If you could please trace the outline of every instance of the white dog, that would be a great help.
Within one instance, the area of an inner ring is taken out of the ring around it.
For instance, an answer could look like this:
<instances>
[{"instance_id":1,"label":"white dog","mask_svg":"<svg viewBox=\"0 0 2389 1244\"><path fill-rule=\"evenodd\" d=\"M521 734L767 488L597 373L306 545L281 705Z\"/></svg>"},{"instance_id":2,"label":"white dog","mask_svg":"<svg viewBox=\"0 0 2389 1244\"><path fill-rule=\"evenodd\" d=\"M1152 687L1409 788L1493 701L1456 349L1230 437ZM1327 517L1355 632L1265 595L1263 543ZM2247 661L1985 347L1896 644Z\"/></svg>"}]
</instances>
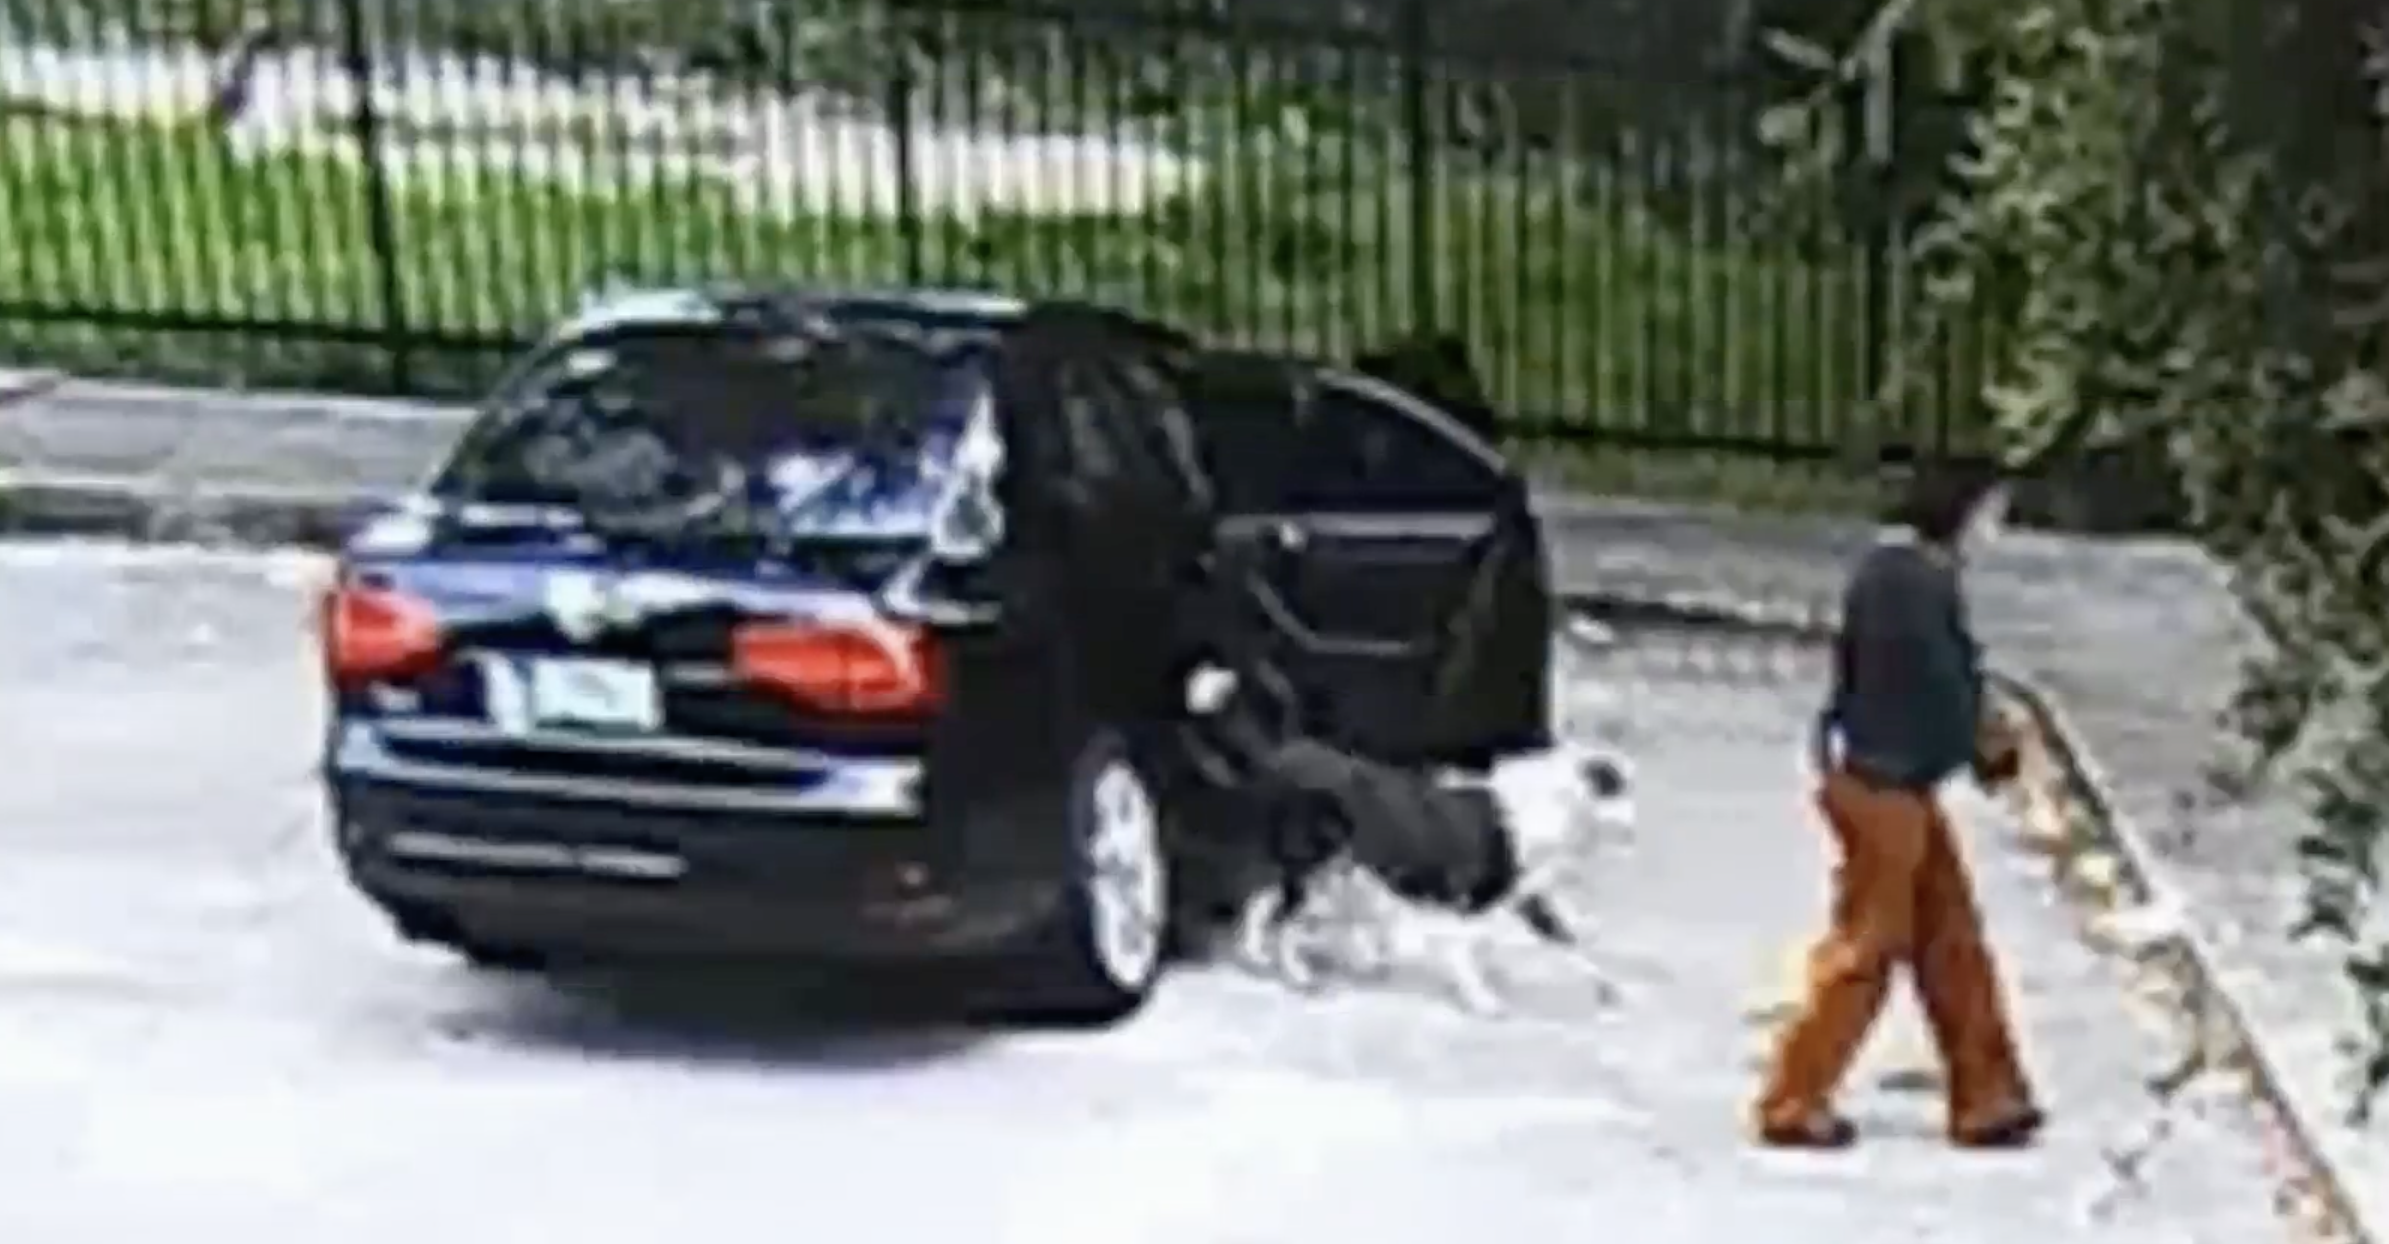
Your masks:
<instances>
[{"instance_id":1,"label":"white dog","mask_svg":"<svg viewBox=\"0 0 2389 1244\"><path fill-rule=\"evenodd\" d=\"M1547 945L1562 947L1610 998L1615 987L1591 962L1579 925L1562 896L1585 873L1602 844L1630 832L1635 818L1630 769L1621 756L1572 744L1503 758L1486 774L1417 773L1361 759L1299 739L1273 748L1264 764L1278 882L1249 899L1239 923L1238 946L1247 963L1305 989L1317 986L1323 967L1373 976L1415 963L1439 974L1463 1005L1482 1014L1502 1009L1496 962L1500 934L1522 928ZM1237 690L1234 675L1208 666L1189 681L1188 708L1199 716L1222 712Z\"/></svg>"}]
</instances>

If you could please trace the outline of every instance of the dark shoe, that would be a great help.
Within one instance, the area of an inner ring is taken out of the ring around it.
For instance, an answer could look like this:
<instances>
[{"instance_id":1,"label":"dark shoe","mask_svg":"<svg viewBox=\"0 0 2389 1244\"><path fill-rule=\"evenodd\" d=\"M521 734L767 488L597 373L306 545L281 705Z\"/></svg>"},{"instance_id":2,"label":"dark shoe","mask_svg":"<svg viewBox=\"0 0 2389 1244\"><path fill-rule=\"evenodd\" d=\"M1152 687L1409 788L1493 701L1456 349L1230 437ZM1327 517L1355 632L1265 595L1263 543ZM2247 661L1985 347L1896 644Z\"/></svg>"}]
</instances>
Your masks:
<instances>
[{"instance_id":1,"label":"dark shoe","mask_svg":"<svg viewBox=\"0 0 2389 1244\"><path fill-rule=\"evenodd\" d=\"M1821 1114L1799 1123L1783 1124L1761 1124L1758 1137L1763 1145L1775 1148L1821 1150L1836 1150L1850 1148L1857 1141L1857 1129L1848 1119L1832 1114Z\"/></svg>"},{"instance_id":2,"label":"dark shoe","mask_svg":"<svg viewBox=\"0 0 2389 1244\"><path fill-rule=\"evenodd\" d=\"M1993 1118L1987 1122L1955 1130L1952 1139L1961 1148L1991 1150L2012 1150L2030 1147L2047 1121L2045 1112L2032 1104L2023 1104Z\"/></svg>"}]
</instances>

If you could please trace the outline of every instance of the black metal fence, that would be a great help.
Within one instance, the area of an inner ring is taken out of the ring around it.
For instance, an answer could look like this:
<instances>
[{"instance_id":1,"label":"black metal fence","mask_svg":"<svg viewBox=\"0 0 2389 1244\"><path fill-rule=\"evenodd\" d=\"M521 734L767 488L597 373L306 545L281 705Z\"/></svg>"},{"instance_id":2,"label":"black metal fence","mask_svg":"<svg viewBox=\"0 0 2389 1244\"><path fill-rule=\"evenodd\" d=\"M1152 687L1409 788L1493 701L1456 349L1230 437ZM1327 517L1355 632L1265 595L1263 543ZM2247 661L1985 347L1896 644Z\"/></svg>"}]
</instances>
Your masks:
<instances>
[{"instance_id":1,"label":"black metal fence","mask_svg":"<svg viewBox=\"0 0 2389 1244\"><path fill-rule=\"evenodd\" d=\"M796 7L723 0L79 0L0 0L0 355L190 379L425 393L470 391L520 338L605 285L751 278L846 286L935 285L1081 295L1132 306L1220 336L1339 356L1415 330L1459 334L1525 435L1790 457L1828 457L1857 442L1970 440L1979 430L1973 342L1953 342L1923 360L1938 398L1873 409L1907 294L1887 211L1845 188L1792 192L1756 133L1770 91L1759 72L1602 54L1518 25L1520 9L1408 0L1331 7L1306 0L1155 7L1164 0L839 0Z\"/></svg>"}]
</instances>

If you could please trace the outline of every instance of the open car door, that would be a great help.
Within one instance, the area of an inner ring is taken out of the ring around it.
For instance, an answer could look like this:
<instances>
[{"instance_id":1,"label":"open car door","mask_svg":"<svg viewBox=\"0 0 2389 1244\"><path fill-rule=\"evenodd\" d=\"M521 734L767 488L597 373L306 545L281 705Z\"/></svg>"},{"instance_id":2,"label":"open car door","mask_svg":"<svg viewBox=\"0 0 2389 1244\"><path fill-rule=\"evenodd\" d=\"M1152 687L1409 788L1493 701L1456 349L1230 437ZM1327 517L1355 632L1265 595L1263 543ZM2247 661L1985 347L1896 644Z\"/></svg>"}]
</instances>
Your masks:
<instances>
[{"instance_id":1,"label":"open car door","mask_svg":"<svg viewBox=\"0 0 2389 1244\"><path fill-rule=\"evenodd\" d=\"M1315 729L1352 750L1398 763L1488 763L1493 756L1546 743L1550 608L1541 541L1522 482L1488 443L1446 413L1401 390L1358 376L1250 359L1218 361L1197 394L1198 423L1223 513L1222 538L1265 588L1259 598Z\"/></svg>"}]
</instances>

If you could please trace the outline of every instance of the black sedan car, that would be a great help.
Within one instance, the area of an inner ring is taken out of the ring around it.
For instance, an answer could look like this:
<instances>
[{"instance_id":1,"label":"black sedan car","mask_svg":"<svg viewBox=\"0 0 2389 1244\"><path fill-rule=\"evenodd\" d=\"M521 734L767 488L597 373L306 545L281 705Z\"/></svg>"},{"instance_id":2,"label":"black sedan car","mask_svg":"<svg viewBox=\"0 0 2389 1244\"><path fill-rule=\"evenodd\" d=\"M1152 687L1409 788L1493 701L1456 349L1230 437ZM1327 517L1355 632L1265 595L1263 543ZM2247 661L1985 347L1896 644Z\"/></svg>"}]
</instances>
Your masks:
<instances>
[{"instance_id":1,"label":"black sedan car","mask_svg":"<svg viewBox=\"0 0 2389 1244\"><path fill-rule=\"evenodd\" d=\"M1541 544L1519 479L1480 436L1423 398L1357 373L1289 358L1208 350L1169 329L1097 308L958 294L663 290L607 298L559 328L515 367L423 490L357 528L322 607L323 668L331 704L323 767L340 851L355 885L410 939L446 945L483 964L527 968L679 957L863 963L935 957L986 966L1034 1014L1102 1023L1133 1013L1155 988L1184 896L1203 887L1204 838L1241 832L1183 813L1202 802L1178 750L1184 669L1202 644L1189 603L1223 548L1264 569L1269 601L1300 655L1291 668L1326 735L1385 759L1467 765L1546 740L1550 610Z\"/></svg>"}]
</instances>

